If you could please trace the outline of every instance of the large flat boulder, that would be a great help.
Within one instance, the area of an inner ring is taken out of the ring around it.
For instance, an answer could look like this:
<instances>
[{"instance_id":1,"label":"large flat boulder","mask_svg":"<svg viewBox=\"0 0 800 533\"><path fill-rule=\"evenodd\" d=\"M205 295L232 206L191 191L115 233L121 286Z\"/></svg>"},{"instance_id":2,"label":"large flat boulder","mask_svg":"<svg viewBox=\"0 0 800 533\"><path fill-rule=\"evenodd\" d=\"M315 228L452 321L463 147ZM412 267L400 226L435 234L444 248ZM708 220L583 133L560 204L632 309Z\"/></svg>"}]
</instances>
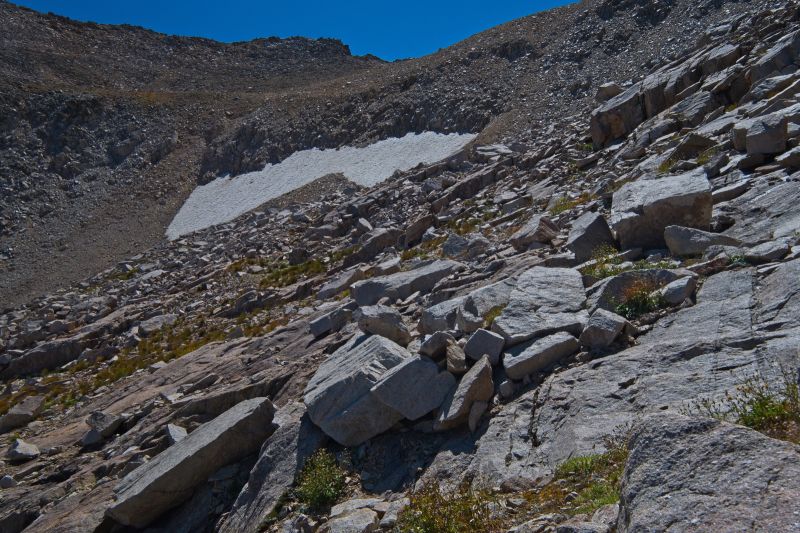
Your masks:
<instances>
[{"instance_id":1,"label":"large flat boulder","mask_svg":"<svg viewBox=\"0 0 800 533\"><path fill-rule=\"evenodd\" d=\"M456 386L456 379L452 374L446 371L441 371L436 363L425 357L418 356L406 360L388 371L378 383L369 391L381 402L399 412L408 420L417 420L440 406L447 395Z\"/></svg>"},{"instance_id":2,"label":"large flat boulder","mask_svg":"<svg viewBox=\"0 0 800 533\"><path fill-rule=\"evenodd\" d=\"M54 369L78 358L82 352L84 343L76 336L68 338L54 340L42 343L10 361L7 367L0 372L0 378L5 379L36 373L46 369Z\"/></svg>"},{"instance_id":3,"label":"large flat boulder","mask_svg":"<svg viewBox=\"0 0 800 533\"><path fill-rule=\"evenodd\" d=\"M527 345L523 345L522 349L513 350L504 355L503 362L508 377L515 380L521 380L527 375L543 370L579 350L580 345L574 336L568 333L559 332L534 341Z\"/></svg>"},{"instance_id":4,"label":"large flat boulder","mask_svg":"<svg viewBox=\"0 0 800 533\"><path fill-rule=\"evenodd\" d=\"M382 402L371 390L390 369L402 363L412 356L405 349L386 338L375 335L363 335L355 337L331 355L319 368L306 387L304 395L304 402L311 420L333 439L345 446L355 446L387 430L404 418L401 412Z\"/></svg>"},{"instance_id":5,"label":"large flat boulder","mask_svg":"<svg viewBox=\"0 0 800 533\"><path fill-rule=\"evenodd\" d=\"M267 398L255 398L240 403L208 423L201 426L184 439L166 450L122 479L115 488L116 503L106 511L106 515L122 525L140 528L145 527L166 511L178 505L192 496L194 489L220 468L257 451L274 430L273 419L275 409Z\"/></svg>"},{"instance_id":6,"label":"large flat boulder","mask_svg":"<svg viewBox=\"0 0 800 533\"><path fill-rule=\"evenodd\" d=\"M641 90L641 85L636 83L622 93L610 99L591 114L590 131L594 147L599 148L605 147L613 141L627 135L645 120L645 110Z\"/></svg>"},{"instance_id":7,"label":"large flat boulder","mask_svg":"<svg viewBox=\"0 0 800 533\"><path fill-rule=\"evenodd\" d=\"M226 518L219 527L220 533L259 533L262 525L294 483L306 461L324 442L327 438L322 431L313 424L307 415L305 407L301 402L291 402L277 411L273 420L278 427L265 443L260 452L259 458L251 472L247 484L243 487Z\"/></svg>"},{"instance_id":8,"label":"large flat boulder","mask_svg":"<svg viewBox=\"0 0 800 533\"><path fill-rule=\"evenodd\" d=\"M712 208L711 186L703 172L692 171L684 174L654 179L640 180L626 184L613 194L611 224L623 249L639 247L646 248L664 248L664 231L667 226L675 225L706 230L710 228Z\"/></svg>"},{"instance_id":9,"label":"large flat boulder","mask_svg":"<svg viewBox=\"0 0 800 533\"><path fill-rule=\"evenodd\" d=\"M608 225L605 219L601 214L592 212L587 212L574 221L566 244L567 248L575 254L575 259L577 263L582 263L590 260L597 249L605 245L609 246L614 244L614 238Z\"/></svg>"},{"instance_id":10,"label":"large flat boulder","mask_svg":"<svg viewBox=\"0 0 800 533\"><path fill-rule=\"evenodd\" d=\"M797 502L800 497L800 447L790 443L774 440L752 430L711 419L691 418L675 414L657 414L648 417L636 427L629 443L630 453L623 478L617 531L623 533L639 531L796 531L800 526L800 519L797 514Z\"/></svg>"},{"instance_id":11,"label":"large flat boulder","mask_svg":"<svg viewBox=\"0 0 800 533\"><path fill-rule=\"evenodd\" d=\"M442 279L463 268L462 264L454 261L446 260L432 262L415 269L396 273L386 276L360 281L351 286L351 296L360 306L373 305L385 296L394 299L404 299L416 292L427 293Z\"/></svg>"},{"instance_id":12,"label":"large flat boulder","mask_svg":"<svg viewBox=\"0 0 800 533\"><path fill-rule=\"evenodd\" d=\"M582 309L586 298L581 274L575 269L559 268L533 267L519 276L516 287L511 293L508 304L494 321L491 330L503 336L506 346L512 346L540 336L559 331L567 331L579 335L588 317Z\"/></svg>"}]
</instances>

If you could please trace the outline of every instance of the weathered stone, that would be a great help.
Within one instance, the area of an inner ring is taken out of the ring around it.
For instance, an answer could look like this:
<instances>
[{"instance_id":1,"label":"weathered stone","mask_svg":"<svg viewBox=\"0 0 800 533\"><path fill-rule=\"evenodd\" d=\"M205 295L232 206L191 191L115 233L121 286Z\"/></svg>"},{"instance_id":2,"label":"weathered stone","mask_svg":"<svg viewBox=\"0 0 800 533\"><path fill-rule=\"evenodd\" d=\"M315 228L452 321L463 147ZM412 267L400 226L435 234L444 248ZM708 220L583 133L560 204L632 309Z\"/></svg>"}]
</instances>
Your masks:
<instances>
[{"instance_id":1,"label":"weathered stone","mask_svg":"<svg viewBox=\"0 0 800 533\"><path fill-rule=\"evenodd\" d=\"M94 429L89 429L82 437L80 441L81 447L88 448L96 446L104 442L104 438L98 430Z\"/></svg>"},{"instance_id":2,"label":"weathered stone","mask_svg":"<svg viewBox=\"0 0 800 533\"><path fill-rule=\"evenodd\" d=\"M146 337L151 335L156 332L162 330L164 327L172 325L177 321L178 317L176 314L166 314L153 317L144 321L139 324L139 330L142 335Z\"/></svg>"},{"instance_id":3,"label":"weathered stone","mask_svg":"<svg viewBox=\"0 0 800 533\"><path fill-rule=\"evenodd\" d=\"M754 121L747 131L746 138L746 148L748 155L756 155L763 154L767 155L783 153L786 149L788 136L787 131L787 122L786 117L775 114L771 114L760 118Z\"/></svg>"},{"instance_id":4,"label":"weathered stone","mask_svg":"<svg viewBox=\"0 0 800 533\"><path fill-rule=\"evenodd\" d=\"M767 242L745 250L745 260L752 264L765 263L775 261L779 261L789 254L791 248L788 239L779 240Z\"/></svg>"},{"instance_id":5,"label":"weathered stone","mask_svg":"<svg viewBox=\"0 0 800 533\"><path fill-rule=\"evenodd\" d=\"M178 426L174 424L168 424L165 428L165 434L170 445L173 445L181 441L186 438L188 434L185 428Z\"/></svg>"},{"instance_id":6,"label":"weathered stone","mask_svg":"<svg viewBox=\"0 0 800 533\"><path fill-rule=\"evenodd\" d=\"M470 410L474 402L489 402L494 392L494 386L492 378L492 367L487 357L483 356L464 376L456 389L446 398L436 422L436 429L443 430L454 428L468 421Z\"/></svg>"},{"instance_id":7,"label":"weathered stone","mask_svg":"<svg viewBox=\"0 0 800 533\"><path fill-rule=\"evenodd\" d=\"M765 54L759 58L751 68L751 80L754 83L776 72L780 72L787 66L792 65L800 52L800 32L796 31L783 37Z\"/></svg>"},{"instance_id":8,"label":"weathered stone","mask_svg":"<svg viewBox=\"0 0 800 533\"><path fill-rule=\"evenodd\" d=\"M590 317L586 327L580 336L579 340L581 344L590 348L604 348L613 343L623 330L628 322L625 318L604 309L598 309Z\"/></svg>"},{"instance_id":9,"label":"weathered stone","mask_svg":"<svg viewBox=\"0 0 800 533\"><path fill-rule=\"evenodd\" d=\"M569 331L579 336L588 317L582 310L586 297L581 274L575 269L535 267L519 275L516 287L509 297L509 303L495 320L491 330L502 335L507 346L512 346L542 335L558 331Z\"/></svg>"},{"instance_id":10,"label":"weathered stone","mask_svg":"<svg viewBox=\"0 0 800 533\"><path fill-rule=\"evenodd\" d=\"M466 356L474 360L479 360L483 355L487 355L491 364L496 365L499 363L500 355L505 344L504 338L500 335L484 329L477 329L470 337L464 347L464 351Z\"/></svg>"},{"instance_id":11,"label":"weathered stone","mask_svg":"<svg viewBox=\"0 0 800 533\"><path fill-rule=\"evenodd\" d=\"M702 255L710 246L715 245L738 246L742 244L739 240L722 234L717 234L697 229L678 226L666 226L664 233L664 239L672 255L679 257L690 257Z\"/></svg>"},{"instance_id":12,"label":"weathered stone","mask_svg":"<svg viewBox=\"0 0 800 533\"><path fill-rule=\"evenodd\" d=\"M419 352L422 354L434 359L439 359L444 356L448 345L451 343L455 343L455 339L449 333L442 331L437 331L431 335L421 344Z\"/></svg>"},{"instance_id":13,"label":"weathered stone","mask_svg":"<svg viewBox=\"0 0 800 533\"><path fill-rule=\"evenodd\" d=\"M580 345L575 337L567 333L560 332L540 339L509 352L504 355L503 362L507 375L512 379L521 380L527 375L543 370L577 351Z\"/></svg>"},{"instance_id":14,"label":"weathered stone","mask_svg":"<svg viewBox=\"0 0 800 533\"><path fill-rule=\"evenodd\" d=\"M639 247L646 248L658 248L664 246L664 231L667 226L675 225L708 230L711 222L712 201L710 184L702 173L690 172L681 175L649 180L640 180L626 184L613 194L611 224L623 249Z\"/></svg>"},{"instance_id":15,"label":"weathered stone","mask_svg":"<svg viewBox=\"0 0 800 533\"><path fill-rule=\"evenodd\" d=\"M371 533L377 530L379 523L379 519L377 513L367 508L362 508L342 516L331 519L320 528L320 533Z\"/></svg>"},{"instance_id":16,"label":"weathered stone","mask_svg":"<svg viewBox=\"0 0 800 533\"><path fill-rule=\"evenodd\" d=\"M364 278L364 273L362 269L358 267L354 267L340 273L325 283L318 292L316 298L319 300L324 300L332 297L350 288L352 284Z\"/></svg>"},{"instance_id":17,"label":"weathered stone","mask_svg":"<svg viewBox=\"0 0 800 533\"><path fill-rule=\"evenodd\" d=\"M604 217L600 213L587 212L574 221L567 242L567 248L575 254L575 262L582 263L591 259L595 251L602 245L614 245L614 238Z\"/></svg>"},{"instance_id":18,"label":"weathered stone","mask_svg":"<svg viewBox=\"0 0 800 533\"><path fill-rule=\"evenodd\" d=\"M659 294L663 301L670 305L681 305L685 300L693 295L697 285L695 278L690 276L686 276L669 283L659 290Z\"/></svg>"},{"instance_id":19,"label":"weathered stone","mask_svg":"<svg viewBox=\"0 0 800 533\"><path fill-rule=\"evenodd\" d=\"M408 226L405 233L405 244L407 248L419 242L426 230L433 226L435 222L435 216L431 214L427 214L420 217L411 222Z\"/></svg>"},{"instance_id":20,"label":"weathered stone","mask_svg":"<svg viewBox=\"0 0 800 533\"><path fill-rule=\"evenodd\" d=\"M4 415L0 419L0 434L5 433L24 426L35 419L42 411L44 406L45 398L41 396L30 396L25 398L20 402L15 405Z\"/></svg>"},{"instance_id":21,"label":"weathered stone","mask_svg":"<svg viewBox=\"0 0 800 533\"><path fill-rule=\"evenodd\" d=\"M437 364L429 359L421 357L415 357L406 360L388 371L370 391L378 400L400 413L408 420L416 420L429 413L440 406L449 392L456 386L456 380L450 372L440 372Z\"/></svg>"},{"instance_id":22,"label":"weathered stone","mask_svg":"<svg viewBox=\"0 0 800 533\"><path fill-rule=\"evenodd\" d=\"M457 343L449 343L446 349L445 355L446 359L447 370L451 373L458 376L463 374L467 371L466 356L463 349Z\"/></svg>"},{"instance_id":23,"label":"weathered stone","mask_svg":"<svg viewBox=\"0 0 800 533\"><path fill-rule=\"evenodd\" d=\"M590 130L593 143L595 148L601 148L606 146L612 141L625 136L645 120L643 100L640 91L641 85L636 83L622 93L612 98L593 112L591 116Z\"/></svg>"},{"instance_id":24,"label":"weathered stone","mask_svg":"<svg viewBox=\"0 0 800 533\"><path fill-rule=\"evenodd\" d=\"M122 479L115 488L116 503L106 511L107 516L124 525L143 528L169 509L176 506L190 497L195 488L221 467L237 461L257 450L275 428L272 422L275 409L267 398L255 398L241 403L209 422L201 426L182 441L172 446Z\"/></svg>"},{"instance_id":25,"label":"weathered stone","mask_svg":"<svg viewBox=\"0 0 800 533\"><path fill-rule=\"evenodd\" d=\"M5 379L17 376L37 373L46 369L54 369L78 358L82 352L83 344L77 338L69 338L45 342L17 357L11 359L8 365L0 374L0 378Z\"/></svg>"},{"instance_id":26,"label":"weathered stone","mask_svg":"<svg viewBox=\"0 0 800 533\"><path fill-rule=\"evenodd\" d=\"M310 417L325 433L344 446L355 446L389 429L404 417L401 413L381 402L371 391L388 370L403 362L410 357L409 353L397 344L381 336L364 336L355 337L335 352L321 365L306 387L304 395L304 401Z\"/></svg>"},{"instance_id":27,"label":"weathered stone","mask_svg":"<svg viewBox=\"0 0 800 533\"><path fill-rule=\"evenodd\" d=\"M21 439L15 439L14 441L7 451L5 456L6 460L12 463L17 463L26 462L35 459L40 456L40 451L36 445L26 442Z\"/></svg>"},{"instance_id":28,"label":"weathered stone","mask_svg":"<svg viewBox=\"0 0 800 533\"><path fill-rule=\"evenodd\" d=\"M122 417L100 411L95 411L88 416L85 421L88 426L97 431L98 431L103 438L108 438L120 427L124 420Z\"/></svg>"},{"instance_id":29,"label":"weathered stone","mask_svg":"<svg viewBox=\"0 0 800 533\"><path fill-rule=\"evenodd\" d=\"M344 258L343 264L346 268L355 265L369 261L376 257L383 250L396 244L401 233L398 229L377 228L363 236L363 241L362 246L353 253Z\"/></svg>"},{"instance_id":30,"label":"weathered stone","mask_svg":"<svg viewBox=\"0 0 800 533\"><path fill-rule=\"evenodd\" d=\"M0 489L6 489L15 487L18 483L12 476L8 475L4 475L0 480Z\"/></svg>"},{"instance_id":31,"label":"weathered stone","mask_svg":"<svg viewBox=\"0 0 800 533\"><path fill-rule=\"evenodd\" d=\"M558 227L546 215L534 215L522 228L512 235L509 241L516 250L523 251L530 247L534 243L548 244L558 235L559 231Z\"/></svg>"},{"instance_id":32,"label":"weathered stone","mask_svg":"<svg viewBox=\"0 0 800 533\"><path fill-rule=\"evenodd\" d=\"M219 528L220 533L259 533L261 525L274 510L286 493L293 485L306 460L322 445L327 438L321 430L315 426L306 414L305 406L299 402L290 402L276 412L273 422L279 426L263 445L258 461L250 474L248 482L242 489L231 509Z\"/></svg>"},{"instance_id":33,"label":"weathered stone","mask_svg":"<svg viewBox=\"0 0 800 533\"><path fill-rule=\"evenodd\" d=\"M463 268L463 264L447 260L433 262L412 270L400 272L387 276L360 281L351 286L351 295L360 306L373 305L385 296L394 300L407 298L415 292L426 293L430 291L438 281Z\"/></svg>"},{"instance_id":34,"label":"weathered stone","mask_svg":"<svg viewBox=\"0 0 800 533\"><path fill-rule=\"evenodd\" d=\"M752 430L711 419L700 419L665 413L650 416L636 427L629 442L630 453L623 477L617 531L624 533L636 531L751 531L754 525L765 531L789 531L797 528L796 500L800 495L800 465L797 460L798 448L792 444L771 439Z\"/></svg>"},{"instance_id":35,"label":"weathered stone","mask_svg":"<svg viewBox=\"0 0 800 533\"><path fill-rule=\"evenodd\" d=\"M364 332L385 337L402 346L407 346L411 339L411 335L404 323L401 315L393 308L381 305L360 307L354 314L360 329Z\"/></svg>"}]
</instances>

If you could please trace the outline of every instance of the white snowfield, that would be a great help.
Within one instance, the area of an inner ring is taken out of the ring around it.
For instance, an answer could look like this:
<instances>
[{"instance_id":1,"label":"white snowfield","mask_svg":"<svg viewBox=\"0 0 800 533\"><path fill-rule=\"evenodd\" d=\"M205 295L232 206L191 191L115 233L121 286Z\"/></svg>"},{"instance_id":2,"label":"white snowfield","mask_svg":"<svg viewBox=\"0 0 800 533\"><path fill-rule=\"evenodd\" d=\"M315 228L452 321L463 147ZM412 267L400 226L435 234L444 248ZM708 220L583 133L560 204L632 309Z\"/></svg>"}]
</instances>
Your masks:
<instances>
[{"instance_id":1,"label":"white snowfield","mask_svg":"<svg viewBox=\"0 0 800 533\"><path fill-rule=\"evenodd\" d=\"M421 163L433 163L444 159L454 154L475 138L475 134L443 134L425 132L420 134L409 134L401 138L390 138L362 148L349 147L325 150L313 149L296 152L282 162L275 165L269 164L262 170L231 177L222 177L195 189L176 215L165 233L170 240L186 234L229 221L273 198L278 197L328 174L341 173L354 182L363 186L372 186L388 178L397 170L407 170Z\"/></svg>"}]
</instances>

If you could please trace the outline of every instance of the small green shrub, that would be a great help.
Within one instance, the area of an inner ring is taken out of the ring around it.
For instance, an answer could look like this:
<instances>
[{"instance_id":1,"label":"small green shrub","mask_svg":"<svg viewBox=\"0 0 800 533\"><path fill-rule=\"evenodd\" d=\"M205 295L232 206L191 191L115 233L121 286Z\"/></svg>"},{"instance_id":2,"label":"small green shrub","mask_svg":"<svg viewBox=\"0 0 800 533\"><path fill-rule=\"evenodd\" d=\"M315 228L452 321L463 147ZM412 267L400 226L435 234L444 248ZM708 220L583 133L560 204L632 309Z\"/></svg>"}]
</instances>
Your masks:
<instances>
[{"instance_id":1,"label":"small green shrub","mask_svg":"<svg viewBox=\"0 0 800 533\"><path fill-rule=\"evenodd\" d=\"M560 197L549 211L550 215L556 215L569 210L580 205L587 203L593 199L593 195L588 192L582 192L578 197L574 198L564 197Z\"/></svg>"},{"instance_id":2,"label":"small green shrub","mask_svg":"<svg viewBox=\"0 0 800 533\"><path fill-rule=\"evenodd\" d=\"M699 414L733 422L761 432L771 437L800 444L800 391L795 374L785 368L781 368L781 377L778 383L772 383L760 373L746 378L731 392L726 393L724 398L720 400L702 399L688 409L689 414Z\"/></svg>"},{"instance_id":3,"label":"small green shrub","mask_svg":"<svg viewBox=\"0 0 800 533\"><path fill-rule=\"evenodd\" d=\"M494 306L483 316L484 322L484 328L489 329L496 318L500 316L507 305L505 304L502 305Z\"/></svg>"},{"instance_id":4,"label":"small green shrub","mask_svg":"<svg viewBox=\"0 0 800 533\"><path fill-rule=\"evenodd\" d=\"M465 485L452 492L444 492L435 484L429 484L410 496L410 504L399 514L395 531L406 533L487 533L503 530L499 519L493 517L491 511L493 499L489 493L474 490Z\"/></svg>"},{"instance_id":5,"label":"small green shrub","mask_svg":"<svg viewBox=\"0 0 800 533\"><path fill-rule=\"evenodd\" d=\"M669 158L660 164L657 169L658 173L663 174L668 173L670 170L677 162L674 158Z\"/></svg>"},{"instance_id":6,"label":"small green shrub","mask_svg":"<svg viewBox=\"0 0 800 533\"><path fill-rule=\"evenodd\" d=\"M625 270L619 266L623 261L619 255L619 251L611 245L602 245L595 249L592 255L592 264L582 268L580 272L584 275L595 277L601 279L612 276Z\"/></svg>"},{"instance_id":7,"label":"small green shrub","mask_svg":"<svg viewBox=\"0 0 800 533\"><path fill-rule=\"evenodd\" d=\"M713 157L717 154L718 150L715 146L700 153L697 157L697 163L702 166L708 164Z\"/></svg>"},{"instance_id":8,"label":"small green shrub","mask_svg":"<svg viewBox=\"0 0 800 533\"><path fill-rule=\"evenodd\" d=\"M297 499L313 511L323 511L337 502L344 492L346 483L346 473L338 464L335 457L325 449L318 451L308 459L299 475L295 492Z\"/></svg>"},{"instance_id":9,"label":"small green shrub","mask_svg":"<svg viewBox=\"0 0 800 533\"><path fill-rule=\"evenodd\" d=\"M664 307L663 297L652 293L660 287L648 281L641 280L634 283L624 291L621 303L617 304L615 308L616 313L630 320L636 318Z\"/></svg>"}]
</instances>

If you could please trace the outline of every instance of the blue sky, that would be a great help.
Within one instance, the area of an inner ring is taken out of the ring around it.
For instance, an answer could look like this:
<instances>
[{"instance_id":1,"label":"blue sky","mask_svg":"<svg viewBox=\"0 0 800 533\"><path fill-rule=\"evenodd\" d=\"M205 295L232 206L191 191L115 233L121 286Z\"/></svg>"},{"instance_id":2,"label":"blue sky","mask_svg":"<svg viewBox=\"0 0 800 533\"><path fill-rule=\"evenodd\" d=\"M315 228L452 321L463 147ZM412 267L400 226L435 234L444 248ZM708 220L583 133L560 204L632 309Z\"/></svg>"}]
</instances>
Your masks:
<instances>
[{"instance_id":1,"label":"blue sky","mask_svg":"<svg viewBox=\"0 0 800 533\"><path fill-rule=\"evenodd\" d=\"M271 36L335 37L350 45L352 52L359 55L371 53L388 60L426 55L495 25L539 11L568 3L564 0L540 0L536 1L512 0L491 2L472 0L402 0L394 2L383 0L325 0L285 1L265 0L11 0L21 5L45 12L49 11L79 20L116 24L125 23L146 27L163 33L206 37L228 42Z\"/></svg>"}]
</instances>

